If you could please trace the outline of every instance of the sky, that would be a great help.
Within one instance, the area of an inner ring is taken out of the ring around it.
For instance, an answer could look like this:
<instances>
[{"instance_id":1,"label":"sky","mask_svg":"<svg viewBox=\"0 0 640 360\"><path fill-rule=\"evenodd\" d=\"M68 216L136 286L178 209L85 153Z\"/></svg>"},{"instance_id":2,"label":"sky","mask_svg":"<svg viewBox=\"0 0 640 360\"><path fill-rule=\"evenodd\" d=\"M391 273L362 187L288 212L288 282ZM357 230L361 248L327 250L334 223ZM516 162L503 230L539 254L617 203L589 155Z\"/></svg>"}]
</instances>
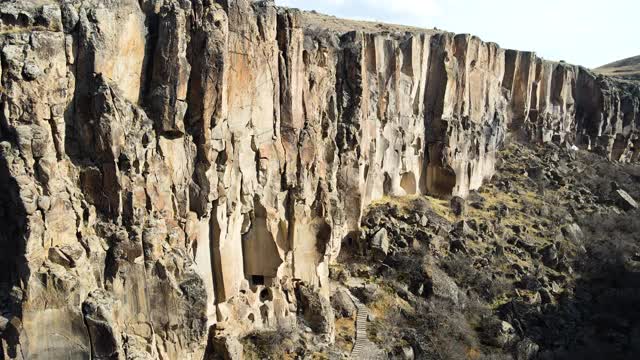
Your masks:
<instances>
[{"instance_id":1,"label":"sky","mask_svg":"<svg viewBox=\"0 0 640 360\"><path fill-rule=\"evenodd\" d=\"M541 57L556 61L563 60L567 62L593 68L629 57L640 55L640 0L430 0L275 0L278 5L310 10L345 18L383 22L441 29L457 33L468 33L478 36L484 40L498 43L503 48L534 51Z\"/></svg>"}]
</instances>

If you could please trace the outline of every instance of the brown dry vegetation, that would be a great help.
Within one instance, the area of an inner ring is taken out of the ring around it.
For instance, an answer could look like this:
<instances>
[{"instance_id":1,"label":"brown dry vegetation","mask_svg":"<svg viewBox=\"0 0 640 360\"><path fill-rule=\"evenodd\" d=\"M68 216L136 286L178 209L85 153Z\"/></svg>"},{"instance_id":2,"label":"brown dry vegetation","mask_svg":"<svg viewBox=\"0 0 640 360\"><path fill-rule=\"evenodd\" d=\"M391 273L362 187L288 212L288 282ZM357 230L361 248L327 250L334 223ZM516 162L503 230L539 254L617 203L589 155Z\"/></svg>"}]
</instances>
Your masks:
<instances>
[{"instance_id":1,"label":"brown dry vegetation","mask_svg":"<svg viewBox=\"0 0 640 360\"><path fill-rule=\"evenodd\" d=\"M640 56L635 56L608 64L595 69L593 70L600 74L618 77L635 80L640 80Z\"/></svg>"}]
</instances>

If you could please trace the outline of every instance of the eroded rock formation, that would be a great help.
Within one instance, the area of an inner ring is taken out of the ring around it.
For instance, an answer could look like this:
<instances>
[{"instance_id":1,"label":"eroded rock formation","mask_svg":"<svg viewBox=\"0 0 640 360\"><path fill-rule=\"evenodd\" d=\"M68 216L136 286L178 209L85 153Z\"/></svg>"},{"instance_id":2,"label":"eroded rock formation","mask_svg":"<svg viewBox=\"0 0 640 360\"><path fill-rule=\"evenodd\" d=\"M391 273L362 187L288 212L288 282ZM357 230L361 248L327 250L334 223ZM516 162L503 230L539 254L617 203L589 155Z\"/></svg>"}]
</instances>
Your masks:
<instances>
[{"instance_id":1,"label":"eroded rock formation","mask_svg":"<svg viewBox=\"0 0 640 360\"><path fill-rule=\"evenodd\" d=\"M639 160L640 90L637 84L595 75L585 68L538 59L535 54L502 49L477 37L408 28L376 28L346 21L347 30L323 25L316 15L276 7L270 1L33 0L0 3L1 90L0 145L0 269L4 358L186 359L203 357L205 352L251 330L295 325L297 313L310 313L297 304L296 287L324 306L329 296L328 265L336 259L343 240L357 236L363 209L376 198L416 194L465 195L493 175L497 151L510 134L523 134L536 141L562 141L595 149L617 161ZM333 318L318 328L331 342ZM312 310L313 318L325 312Z\"/></svg>"}]
</instances>

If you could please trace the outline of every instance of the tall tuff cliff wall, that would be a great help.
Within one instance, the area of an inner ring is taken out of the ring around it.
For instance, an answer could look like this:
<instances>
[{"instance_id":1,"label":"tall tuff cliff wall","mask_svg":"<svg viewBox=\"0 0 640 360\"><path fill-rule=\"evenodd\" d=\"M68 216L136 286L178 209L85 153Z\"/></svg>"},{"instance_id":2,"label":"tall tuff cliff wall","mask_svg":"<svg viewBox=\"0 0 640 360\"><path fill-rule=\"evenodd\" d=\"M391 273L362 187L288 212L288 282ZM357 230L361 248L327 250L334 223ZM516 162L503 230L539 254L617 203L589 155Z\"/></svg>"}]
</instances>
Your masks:
<instances>
[{"instance_id":1,"label":"tall tuff cliff wall","mask_svg":"<svg viewBox=\"0 0 640 360\"><path fill-rule=\"evenodd\" d=\"M3 358L190 359L218 348L225 335L236 336L252 330L293 324L300 309L298 290L303 286L327 298L328 265L336 259L342 240L357 236L362 209L377 198L410 194L465 195L493 175L496 152L511 133L537 141L563 141L596 150L616 161L639 160L640 87L634 83L598 76L581 67L541 60L532 53L507 50L468 35L350 22L324 22L320 16L276 7L270 2L190 0L31 0L0 3L1 92L0 137L0 295ZM331 318L321 330L331 342Z\"/></svg>"}]
</instances>

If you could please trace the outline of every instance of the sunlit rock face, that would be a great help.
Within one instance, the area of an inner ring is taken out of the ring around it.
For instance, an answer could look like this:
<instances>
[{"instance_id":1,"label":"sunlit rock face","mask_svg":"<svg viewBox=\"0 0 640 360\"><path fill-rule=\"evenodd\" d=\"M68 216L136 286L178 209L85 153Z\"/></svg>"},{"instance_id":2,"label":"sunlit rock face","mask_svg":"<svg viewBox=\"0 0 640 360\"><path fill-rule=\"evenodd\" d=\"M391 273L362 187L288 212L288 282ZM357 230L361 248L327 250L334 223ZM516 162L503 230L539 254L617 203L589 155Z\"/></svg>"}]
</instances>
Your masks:
<instances>
[{"instance_id":1,"label":"sunlit rock face","mask_svg":"<svg viewBox=\"0 0 640 360\"><path fill-rule=\"evenodd\" d=\"M503 86L510 91L512 121L511 130L525 129L530 140L540 142L565 141L591 150L595 150L612 160L626 162L637 161L639 157L640 95L640 88L637 82L628 81L596 75L587 69L562 62L558 63L536 58L534 54L507 50L506 73Z\"/></svg>"},{"instance_id":2,"label":"sunlit rock face","mask_svg":"<svg viewBox=\"0 0 640 360\"><path fill-rule=\"evenodd\" d=\"M328 298L328 266L337 259L342 241L358 235L362 210L373 201L388 196L423 194L464 196L494 174L496 152L511 134L524 134L532 141L563 141L597 150L616 161L637 161L639 156L640 93L637 84L598 76L583 68L539 59L532 53L505 50L472 36L413 29L364 26L345 21L340 27L318 21L318 16L275 7L272 2L139 0L43 1L1 3L0 7L1 87L0 147L0 271L2 316L10 321L1 336L4 358L104 358L177 359L202 358L210 341L255 330L295 325L299 305L295 293L299 286ZM334 326L322 327L331 340Z\"/></svg>"}]
</instances>

